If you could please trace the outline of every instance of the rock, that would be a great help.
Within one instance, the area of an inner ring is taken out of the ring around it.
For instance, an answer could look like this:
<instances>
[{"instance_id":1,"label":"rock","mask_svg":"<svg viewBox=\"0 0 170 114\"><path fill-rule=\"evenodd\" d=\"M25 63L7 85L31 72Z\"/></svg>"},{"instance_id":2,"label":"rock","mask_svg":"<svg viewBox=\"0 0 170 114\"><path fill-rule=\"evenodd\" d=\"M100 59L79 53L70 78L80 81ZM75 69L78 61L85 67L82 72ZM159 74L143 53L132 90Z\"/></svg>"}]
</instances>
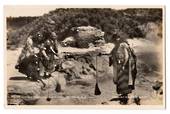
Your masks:
<instances>
[{"instance_id":1,"label":"rock","mask_svg":"<svg viewBox=\"0 0 170 114\"><path fill-rule=\"evenodd\" d=\"M109 103L107 102L103 102L100 104L105 105L109 105Z\"/></svg>"},{"instance_id":2,"label":"rock","mask_svg":"<svg viewBox=\"0 0 170 114\"><path fill-rule=\"evenodd\" d=\"M74 33L70 35L73 35L66 38L62 41L62 43L64 46L68 46L80 48L88 48L90 46L91 48L92 44L95 45L95 44L100 45L98 44L102 45L100 44L105 43L104 36L104 32L101 30L91 26L82 26L78 27L75 27L71 29L72 31L73 29ZM100 40L97 42L95 41Z\"/></svg>"},{"instance_id":3,"label":"rock","mask_svg":"<svg viewBox=\"0 0 170 114\"><path fill-rule=\"evenodd\" d=\"M66 61L62 63L62 67L64 70L67 69L71 69L75 67L75 65L74 61Z\"/></svg>"},{"instance_id":4,"label":"rock","mask_svg":"<svg viewBox=\"0 0 170 114\"><path fill-rule=\"evenodd\" d=\"M85 38L89 39L91 37L103 37L104 36L104 32L99 29L96 28L91 26L81 26L76 28L77 30L77 31L79 38L84 39Z\"/></svg>"},{"instance_id":5,"label":"rock","mask_svg":"<svg viewBox=\"0 0 170 114\"><path fill-rule=\"evenodd\" d=\"M66 38L61 42L62 46L67 47L68 46L72 47L76 47L76 41L74 37L72 36Z\"/></svg>"},{"instance_id":6,"label":"rock","mask_svg":"<svg viewBox=\"0 0 170 114\"><path fill-rule=\"evenodd\" d=\"M162 82L158 81L156 81L154 85L151 87L156 91L157 91L161 88L162 84Z\"/></svg>"},{"instance_id":7,"label":"rock","mask_svg":"<svg viewBox=\"0 0 170 114\"><path fill-rule=\"evenodd\" d=\"M96 46L99 46L97 47L102 46L106 43L104 39L100 39L95 41Z\"/></svg>"},{"instance_id":8,"label":"rock","mask_svg":"<svg viewBox=\"0 0 170 114\"><path fill-rule=\"evenodd\" d=\"M159 93L161 95L163 95L163 89L161 89Z\"/></svg>"},{"instance_id":9,"label":"rock","mask_svg":"<svg viewBox=\"0 0 170 114\"><path fill-rule=\"evenodd\" d=\"M12 81L14 82L10 82L7 88L8 96L8 104L18 104L16 105L25 104L30 104L30 105L36 102L39 98L41 91L40 92L41 88L41 84L36 82L26 81Z\"/></svg>"},{"instance_id":10,"label":"rock","mask_svg":"<svg viewBox=\"0 0 170 114\"><path fill-rule=\"evenodd\" d=\"M27 80L10 80L9 84L7 88L8 97L7 100L8 104L20 105L25 104L30 105L34 105L40 98L43 91L41 88L43 87L43 84L40 82L35 82ZM64 91L66 87L66 81L63 73L61 73L55 72L51 74L52 76L50 78L43 80L46 85L46 90L49 89L50 91L54 91L57 89L55 88L60 88L58 92Z\"/></svg>"},{"instance_id":11,"label":"rock","mask_svg":"<svg viewBox=\"0 0 170 114\"><path fill-rule=\"evenodd\" d=\"M104 32L99 29L96 28L91 26L80 26L82 27L77 27L77 35L76 33L77 46L80 48L88 48L90 42L91 43L95 44L95 41L100 40L104 40Z\"/></svg>"},{"instance_id":12,"label":"rock","mask_svg":"<svg viewBox=\"0 0 170 114\"><path fill-rule=\"evenodd\" d=\"M141 101L140 97L139 96L135 96L137 97L134 97L134 103L138 105L141 105L140 101Z\"/></svg>"}]
</instances>

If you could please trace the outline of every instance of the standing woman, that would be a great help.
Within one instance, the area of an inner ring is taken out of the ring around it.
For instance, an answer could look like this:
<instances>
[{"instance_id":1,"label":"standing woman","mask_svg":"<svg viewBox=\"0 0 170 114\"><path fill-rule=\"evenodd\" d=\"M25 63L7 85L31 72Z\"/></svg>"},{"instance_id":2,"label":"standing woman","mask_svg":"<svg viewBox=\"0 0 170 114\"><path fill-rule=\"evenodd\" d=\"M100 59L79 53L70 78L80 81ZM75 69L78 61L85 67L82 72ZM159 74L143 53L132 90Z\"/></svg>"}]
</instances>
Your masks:
<instances>
[{"instance_id":1,"label":"standing woman","mask_svg":"<svg viewBox=\"0 0 170 114\"><path fill-rule=\"evenodd\" d=\"M114 76L113 80L116 85L116 90L119 95L120 104L122 104L124 105L128 103L128 94L131 93L133 88L129 85L133 85L133 81L131 71L132 71L131 66L131 60L130 48L127 42L119 38L117 38L115 44L115 48L112 50L110 59L111 61L109 65L113 65L113 70Z\"/></svg>"}]
</instances>

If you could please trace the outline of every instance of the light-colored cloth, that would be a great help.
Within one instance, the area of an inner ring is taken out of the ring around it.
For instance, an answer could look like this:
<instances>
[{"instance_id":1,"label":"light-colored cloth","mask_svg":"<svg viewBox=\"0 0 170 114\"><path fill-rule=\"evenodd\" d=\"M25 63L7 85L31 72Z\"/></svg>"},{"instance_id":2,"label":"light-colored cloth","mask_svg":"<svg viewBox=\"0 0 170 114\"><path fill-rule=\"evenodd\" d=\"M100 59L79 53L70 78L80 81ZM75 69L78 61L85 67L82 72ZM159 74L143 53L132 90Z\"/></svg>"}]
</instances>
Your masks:
<instances>
[{"instance_id":1,"label":"light-colored cloth","mask_svg":"<svg viewBox=\"0 0 170 114\"><path fill-rule=\"evenodd\" d=\"M17 63L20 63L24 58L29 56L33 54L34 52L33 44L32 37L33 36L29 36L27 39L26 43L23 49L22 50L22 51L18 59Z\"/></svg>"},{"instance_id":2,"label":"light-colored cloth","mask_svg":"<svg viewBox=\"0 0 170 114\"><path fill-rule=\"evenodd\" d=\"M129 49L130 49L127 43L121 43L120 46L120 48L123 48L124 57L124 61L123 65L124 67L127 63L129 65L128 69L129 73L128 72L129 80L129 85L132 85L132 81L133 83L132 78L132 73L131 72L132 68L131 70L132 62L132 57L131 53Z\"/></svg>"}]
</instances>

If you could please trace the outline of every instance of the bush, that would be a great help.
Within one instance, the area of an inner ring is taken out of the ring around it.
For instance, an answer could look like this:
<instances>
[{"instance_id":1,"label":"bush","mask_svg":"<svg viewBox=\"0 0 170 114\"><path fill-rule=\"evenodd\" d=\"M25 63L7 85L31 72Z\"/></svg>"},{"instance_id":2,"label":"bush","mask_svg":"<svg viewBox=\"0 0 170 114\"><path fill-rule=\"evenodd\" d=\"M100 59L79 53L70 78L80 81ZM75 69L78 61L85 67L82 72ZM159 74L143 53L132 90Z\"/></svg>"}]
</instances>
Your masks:
<instances>
[{"instance_id":1,"label":"bush","mask_svg":"<svg viewBox=\"0 0 170 114\"><path fill-rule=\"evenodd\" d=\"M30 23L15 31L11 32L8 33L8 40L10 40L8 44L9 45L17 45L16 47L21 46L18 44L23 44L25 40L31 31L42 31L44 27L45 28L48 28L49 31L55 31L58 36L58 40L61 41L65 38L71 35L70 29L73 27L84 26L90 25L100 29L105 32L105 40L108 42L112 42L114 36L113 36L116 31L114 30L117 30L124 34L127 37L133 38L134 37L141 37L145 36L143 32L139 27L139 25L142 25L147 23L150 22L162 21L162 9L145 9L137 8L139 9L134 9L116 10L108 8L59 8L44 15L36 19Z\"/></svg>"}]
</instances>

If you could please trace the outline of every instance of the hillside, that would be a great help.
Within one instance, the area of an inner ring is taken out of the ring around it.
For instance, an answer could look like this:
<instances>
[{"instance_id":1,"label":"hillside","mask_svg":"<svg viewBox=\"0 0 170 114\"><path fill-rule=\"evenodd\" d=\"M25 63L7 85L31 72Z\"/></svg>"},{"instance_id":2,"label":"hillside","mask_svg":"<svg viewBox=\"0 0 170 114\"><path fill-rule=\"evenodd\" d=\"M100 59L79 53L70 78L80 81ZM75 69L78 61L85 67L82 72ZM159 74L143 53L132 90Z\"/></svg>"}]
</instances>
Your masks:
<instances>
[{"instance_id":1,"label":"hillside","mask_svg":"<svg viewBox=\"0 0 170 114\"><path fill-rule=\"evenodd\" d=\"M155 27L158 29L156 36L161 37L162 37L161 31L162 29L162 24L161 26L162 18L162 9L134 9L116 10L108 8L101 9L95 8L83 8L79 9L75 8L59 8L44 15L23 26L16 30L8 32L7 35L7 44L8 48L14 48L19 47L23 45L28 35L31 31L37 32L38 31L42 31L44 27L49 29L49 31L54 31L58 36L58 40L61 41L67 37L71 35L70 30L72 27L85 26L90 25L88 26L93 26L105 32L105 36L104 37L107 42L112 42L114 37L115 32L116 33L118 34L123 38L143 37L147 36L148 32L150 32L150 28ZM21 24L19 23L23 21L18 21L17 24L10 24L17 26Z\"/></svg>"},{"instance_id":2,"label":"hillside","mask_svg":"<svg viewBox=\"0 0 170 114\"><path fill-rule=\"evenodd\" d=\"M38 18L39 17L31 17L27 16L29 17L7 17L6 21L7 19L7 30L12 29L12 30L16 30L21 27L29 23Z\"/></svg>"}]
</instances>

